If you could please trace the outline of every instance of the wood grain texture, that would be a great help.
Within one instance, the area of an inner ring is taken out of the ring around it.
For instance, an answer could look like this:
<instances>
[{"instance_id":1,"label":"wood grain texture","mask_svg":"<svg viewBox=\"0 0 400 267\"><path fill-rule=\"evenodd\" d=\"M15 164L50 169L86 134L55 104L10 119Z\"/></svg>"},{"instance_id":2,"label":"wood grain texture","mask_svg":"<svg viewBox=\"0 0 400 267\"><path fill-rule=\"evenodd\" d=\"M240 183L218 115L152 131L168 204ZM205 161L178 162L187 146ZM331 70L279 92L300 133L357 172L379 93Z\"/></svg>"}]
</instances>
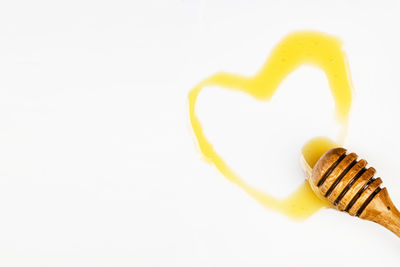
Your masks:
<instances>
[{"instance_id":1,"label":"wood grain texture","mask_svg":"<svg viewBox=\"0 0 400 267\"><path fill-rule=\"evenodd\" d=\"M400 237L400 213L394 205L391 200L388 193L386 188L383 188L374 198L360 215L360 218L372 221L377 223L385 227Z\"/></svg>"},{"instance_id":2,"label":"wood grain texture","mask_svg":"<svg viewBox=\"0 0 400 267\"><path fill-rule=\"evenodd\" d=\"M314 192L320 197L328 201L332 207L358 217L375 222L387 228L400 237L400 213L393 204L385 188L380 187L382 182L381 178L373 178L376 171L373 167L366 168L368 162L364 160L357 160L358 156L354 153L347 154L345 148L335 148L326 152L318 161L313 169L306 167L307 178Z\"/></svg>"}]
</instances>

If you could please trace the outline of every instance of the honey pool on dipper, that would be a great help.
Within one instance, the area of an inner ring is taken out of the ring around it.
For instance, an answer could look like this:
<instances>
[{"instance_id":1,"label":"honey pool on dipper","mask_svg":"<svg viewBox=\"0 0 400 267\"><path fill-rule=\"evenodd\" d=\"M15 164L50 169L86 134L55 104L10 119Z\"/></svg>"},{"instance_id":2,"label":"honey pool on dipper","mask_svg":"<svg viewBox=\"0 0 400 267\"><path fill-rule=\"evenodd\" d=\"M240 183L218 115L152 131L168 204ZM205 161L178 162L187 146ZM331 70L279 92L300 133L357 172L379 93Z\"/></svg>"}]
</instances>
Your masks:
<instances>
[{"instance_id":1,"label":"honey pool on dipper","mask_svg":"<svg viewBox=\"0 0 400 267\"><path fill-rule=\"evenodd\" d=\"M302 65L310 65L320 68L325 73L335 105L336 116L341 126L341 134L339 139L335 142L323 137L313 139L304 146L302 152L302 157L305 168L311 169L321 156L328 150L341 144L346 133L348 119L351 103L351 79L345 53L342 49L341 41L336 37L322 33L311 31L290 33L276 45L261 70L253 76L248 77L229 73L219 72L203 80L192 89L188 95L189 107L189 118L198 147L205 160L216 167L228 180L234 183L265 207L274 210L294 219L303 219L309 217L321 208L329 204L316 196L306 180L294 193L283 199L279 199L259 190L245 182L242 178L238 176L217 152L207 138L195 110L197 98L202 89L208 86L217 86L246 93L261 101L267 101L271 99L281 82L291 73Z\"/></svg>"}]
</instances>

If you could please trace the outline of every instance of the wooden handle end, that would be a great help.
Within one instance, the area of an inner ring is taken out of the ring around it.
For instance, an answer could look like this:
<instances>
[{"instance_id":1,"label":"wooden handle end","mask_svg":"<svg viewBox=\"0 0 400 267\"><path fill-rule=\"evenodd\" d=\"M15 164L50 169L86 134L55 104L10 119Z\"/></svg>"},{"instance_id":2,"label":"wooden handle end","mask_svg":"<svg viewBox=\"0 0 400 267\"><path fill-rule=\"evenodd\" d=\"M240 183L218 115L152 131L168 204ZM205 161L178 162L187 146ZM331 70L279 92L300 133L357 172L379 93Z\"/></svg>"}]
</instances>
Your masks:
<instances>
[{"instance_id":1,"label":"wooden handle end","mask_svg":"<svg viewBox=\"0 0 400 267\"><path fill-rule=\"evenodd\" d=\"M400 213L394 205L391 200L388 193L386 188L383 188L372 200L365 208L363 212L360 214L360 218L372 221L377 223L383 226L391 231L400 237Z\"/></svg>"}]
</instances>

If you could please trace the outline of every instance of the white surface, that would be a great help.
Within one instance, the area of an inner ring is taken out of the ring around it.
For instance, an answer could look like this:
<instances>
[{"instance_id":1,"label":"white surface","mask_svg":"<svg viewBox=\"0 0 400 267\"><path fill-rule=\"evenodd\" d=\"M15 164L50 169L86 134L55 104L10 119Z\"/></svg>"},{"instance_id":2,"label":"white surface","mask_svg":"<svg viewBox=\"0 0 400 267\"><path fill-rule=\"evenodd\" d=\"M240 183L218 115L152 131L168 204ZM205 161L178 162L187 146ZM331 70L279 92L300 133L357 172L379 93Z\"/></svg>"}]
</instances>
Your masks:
<instances>
[{"instance_id":1,"label":"white surface","mask_svg":"<svg viewBox=\"0 0 400 267\"><path fill-rule=\"evenodd\" d=\"M273 46L286 34L294 30L311 29L334 34L343 40L349 60L355 91L347 145L377 168L395 203L400 204L399 141L400 87L398 64L400 60L398 31L400 6L394 1L147 1L70 1L63 3L51 1L2 1L0 9L0 266L336 266L398 266L400 261L400 240L380 226L327 209L302 222L293 222L281 215L265 209L203 161L196 151L188 123L186 96L191 87L210 74L220 70L251 75L261 67ZM338 127L333 118L333 106L323 72L310 67L302 67L283 82L272 102L258 102L247 96L217 88L208 88L199 96L198 111L207 135L233 168L252 184L278 196L286 195L299 185L304 177L299 165L300 147L310 138L320 135L335 137ZM312 94L321 102L313 104Z\"/></svg>"}]
</instances>

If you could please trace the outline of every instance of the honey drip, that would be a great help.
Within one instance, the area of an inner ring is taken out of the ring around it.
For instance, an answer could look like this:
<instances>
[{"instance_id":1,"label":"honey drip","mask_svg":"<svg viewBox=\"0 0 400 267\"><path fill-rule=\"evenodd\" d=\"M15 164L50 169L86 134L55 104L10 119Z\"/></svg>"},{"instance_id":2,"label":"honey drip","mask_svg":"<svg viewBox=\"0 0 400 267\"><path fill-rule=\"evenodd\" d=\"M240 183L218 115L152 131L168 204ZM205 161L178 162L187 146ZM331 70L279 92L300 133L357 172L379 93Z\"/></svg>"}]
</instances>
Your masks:
<instances>
[{"instance_id":1,"label":"honey drip","mask_svg":"<svg viewBox=\"0 0 400 267\"><path fill-rule=\"evenodd\" d=\"M315 195L306 181L292 194L284 199L279 199L267 194L248 184L232 170L215 150L205 135L201 124L196 114L195 108L198 95L205 86L217 86L246 93L259 100L269 100L273 96L279 85L288 75L300 66L306 64L316 66L324 71L328 80L335 107L336 116L341 126L341 134L337 143L342 143L346 133L348 119L351 103L351 81L346 56L342 49L342 45L339 39L326 34L312 31L303 31L290 34L280 41L273 50L263 67L256 75L249 77L221 72L208 77L193 88L188 94L189 110L189 118L199 148L206 161L212 164L229 180L241 188L265 207L279 212L295 219L305 219L328 204ZM320 156L329 149L338 145L326 138L315 138L305 145L302 152L304 163L311 169Z\"/></svg>"}]
</instances>

